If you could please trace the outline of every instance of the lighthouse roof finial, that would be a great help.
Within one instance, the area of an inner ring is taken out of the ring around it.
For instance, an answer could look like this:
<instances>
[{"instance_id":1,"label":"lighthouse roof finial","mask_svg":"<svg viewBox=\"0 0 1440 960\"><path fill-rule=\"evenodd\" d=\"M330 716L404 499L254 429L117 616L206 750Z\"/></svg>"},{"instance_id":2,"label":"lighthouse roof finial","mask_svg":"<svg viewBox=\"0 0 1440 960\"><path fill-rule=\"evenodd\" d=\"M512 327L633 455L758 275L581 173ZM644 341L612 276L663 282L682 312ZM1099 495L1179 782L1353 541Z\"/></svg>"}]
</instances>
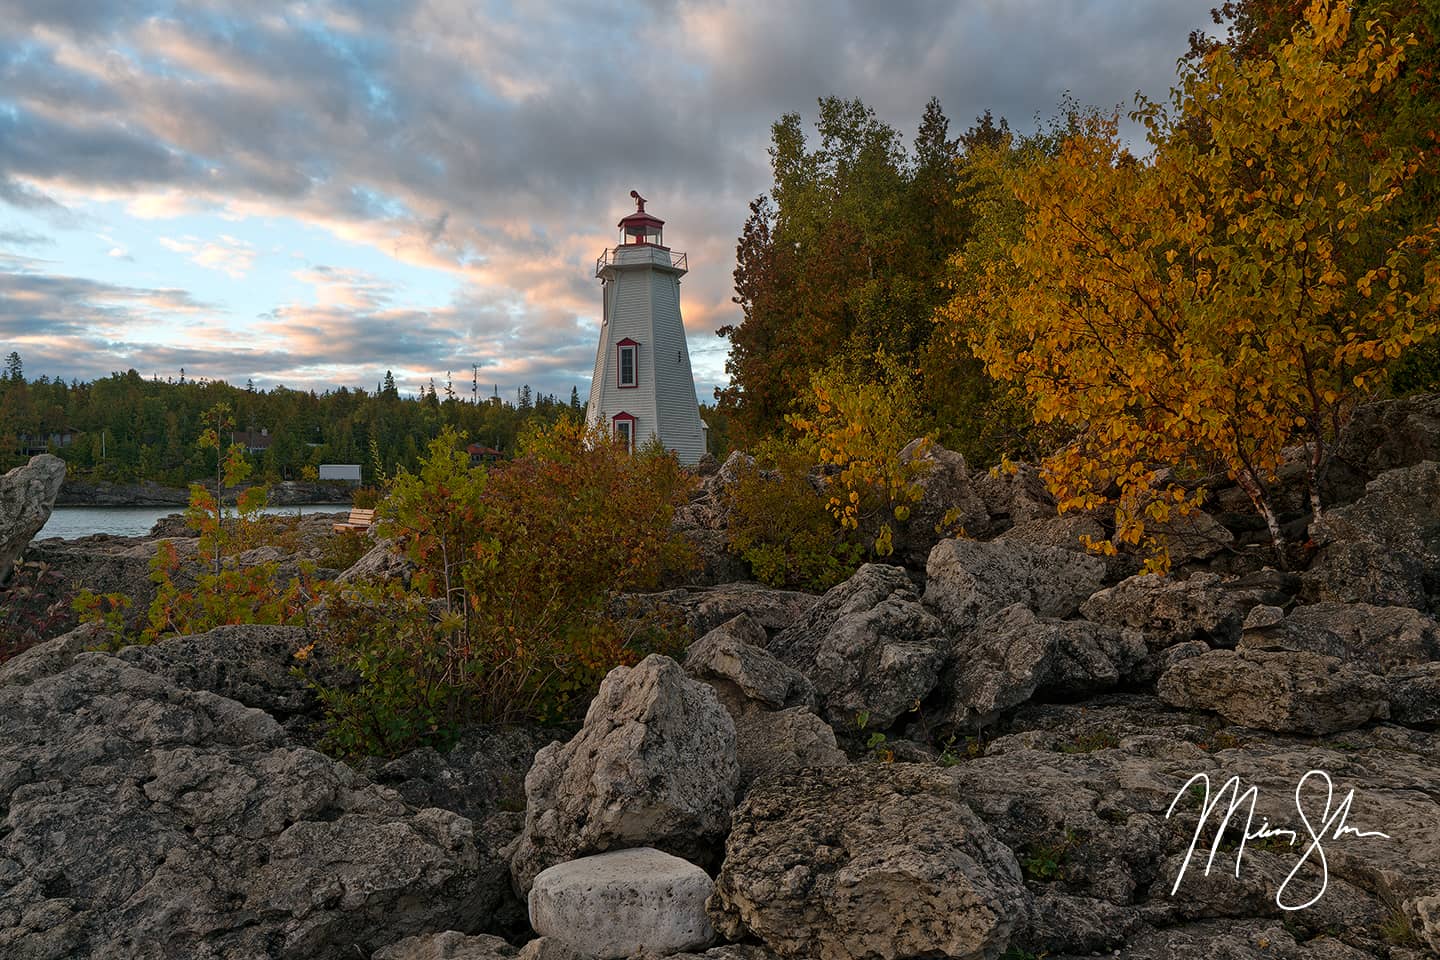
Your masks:
<instances>
[{"instance_id":1,"label":"lighthouse roof finial","mask_svg":"<svg viewBox=\"0 0 1440 960\"><path fill-rule=\"evenodd\" d=\"M631 198L635 199L637 206L637 213L644 213L646 200L637 191L632 189L630 193Z\"/></svg>"}]
</instances>

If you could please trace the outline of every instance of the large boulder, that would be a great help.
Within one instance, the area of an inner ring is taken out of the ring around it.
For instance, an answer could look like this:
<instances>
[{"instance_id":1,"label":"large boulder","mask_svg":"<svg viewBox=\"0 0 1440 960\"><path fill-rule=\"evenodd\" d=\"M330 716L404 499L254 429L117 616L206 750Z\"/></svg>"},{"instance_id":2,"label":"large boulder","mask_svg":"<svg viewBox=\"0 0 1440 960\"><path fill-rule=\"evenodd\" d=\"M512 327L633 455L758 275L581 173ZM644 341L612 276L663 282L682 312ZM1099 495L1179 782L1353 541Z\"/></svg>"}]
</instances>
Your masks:
<instances>
[{"instance_id":1,"label":"large boulder","mask_svg":"<svg viewBox=\"0 0 1440 960\"><path fill-rule=\"evenodd\" d=\"M26 465L12 469L0 477L0 584L7 582L17 562L34 536L48 520L66 473L65 461L50 454L42 454L31 458Z\"/></svg>"},{"instance_id":2,"label":"large boulder","mask_svg":"<svg viewBox=\"0 0 1440 960\"><path fill-rule=\"evenodd\" d=\"M279 724L268 714L206 691L189 690L111 656L90 652L60 673L0 689L0 804L7 812L0 848L0 954L28 960L90 956L140 958L257 956L304 959L361 956L397 938L435 928L474 931L485 926L505 884L505 866L467 820L436 808L417 812L390 792L368 784L344 765L288 743Z\"/></svg>"},{"instance_id":3,"label":"large boulder","mask_svg":"<svg viewBox=\"0 0 1440 960\"><path fill-rule=\"evenodd\" d=\"M712 686L735 722L741 789L761 774L846 763L846 755L838 747L833 729L813 711L815 690L807 678L758 645L767 642L764 628L746 613L713 630L689 649L685 665L686 672Z\"/></svg>"},{"instance_id":4,"label":"large boulder","mask_svg":"<svg viewBox=\"0 0 1440 960\"><path fill-rule=\"evenodd\" d=\"M552 743L537 754L525 782L527 805L524 829L512 857L511 870L517 891L528 892L536 875L555 864L612 849L652 846L697 862L707 862L728 829L739 775L734 723L711 687L689 678L675 661L653 654L633 668L617 667L604 679L579 732L567 744Z\"/></svg>"},{"instance_id":5,"label":"large boulder","mask_svg":"<svg viewBox=\"0 0 1440 960\"><path fill-rule=\"evenodd\" d=\"M312 739L310 727L322 717L322 706L315 689L297 674L297 654L309 650L315 637L304 627L264 625L231 625L218 627L202 634L170 638L153 644L125 647L114 656L191 690L205 690L265 711L301 742ZM342 676L319 654L309 663L315 678L335 681Z\"/></svg>"},{"instance_id":6,"label":"large boulder","mask_svg":"<svg viewBox=\"0 0 1440 960\"><path fill-rule=\"evenodd\" d=\"M968 726L992 720L999 713L1027 701L1039 692L1070 698L1111 688L1146 657L1148 649L1138 630L1103 626L1083 621L1065 621L1040 617L1022 604L1014 604L990 616L956 646L954 662L942 685L947 698L946 722Z\"/></svg>"},{"instance_id":7,"label":"large boulder","mask_svg":"<svg viewBox=\"0 0 1440 960\"><path fill-rule=\"evenodd\" d=\"M1398 667L1418 665L1440 660L1440 622L1411 608L1335 603L1318 603L1296 607L1275 624L1259 627L1247 624L1240 646L1245 649L1287 650L1323 654L1377 673L1383 673Z\"/></svg>"},{"instance_id":8,"label":"large boulder","mask_svg":"<svg viewBox=\"0 0 1440 960\"><path fill-rule=\"evenodd\" d=\"M964 792L937 767L869 764L807 771L803 776L769 778L757 784L738 809L709 910L718 930L730 940L753 935L782 957L870 960L928 956L994 958L1005 949L1012 930L1025 918L1027 897L1013 852L997 840L966 804Z\"/></svg>"},{"instance_id":9,"label":"large boulder","mask_svg":"<svg viewBox=\"0 0 1440 960\"><path fill-rule=\"evenodd\" d=\"M1091 622L1143 630L1153 650L1198 639L1218 647L1233 647L1239 641L1246 616L1253 607L1264 605L1282 606L1288 602L1297 585L1291 576L1267 571L1244 578L1227 580L1215 574L1198 573L1182 581L1154 574L1136 576L1095 594L1080 605L1081 614Z\"/></svg>"},{"instance_id":10,"label":"large boulder","mask_svg":"<svg viewBox=\"0 0 1440 960\"><path fill-rule=\"evenodd\" d=\"M943 660L945 643L942 624L921 605L917 592L903 568L866 563L850 579L832 588L797 622L771 639L768 649L776 658L808 677L817 692L822 716L833 725L850 725L859 713L869 713L872 725L884 729L935 688Z\"/></svg>"},{"instance_id":11,"label":"large boulder","mask_svg":"<svg viewBox=\"0 0 1440 960\"><path fill-rule=\"evenodd\" d=\"M728 708L754 702L773 711L793 706L814 706L815 692L809 679L765 649L768 639L763 627L748 612L712 630L688 649L684 665L687 673L712 685Z\"/></svg>"},{"instance_id":12,"label":"large boulder","mask_svg":"<svg viewBox=\"0 0 1440 960\"><path fill-rule=\"evenodd\" d=\"M368 583L398 581L407 585L416 570L415 564L401 552L399 544L394 539L380 539L350 567L335 577L335 583Z\"/></svg>"},{"instance_id":13,"label":"large boulder","mask_svg":"<svg viewBox=\"0 0 1440 960\"><path fill-rule=\"evenodd\" d=\"M1035 466L1027 463L1017 463L1010 470L995 469L978 473L973 476L973 488L984 504L993 530L1002 530L1019 523L1056 516L1057 504Z\"/></svg>"},{"instance_id":14,"label":"large boulder","mask_svg":"<svg viewBox=\"0 0 1440 960\"><path fill-rule=\"evenodd\" d=\"M752 706L734 716L737 740L737 759L740 769L739 786L743 791L758 777L775 774L793 774L805 768L842 765L849 762L846 753L838 746L834 729L821 718L806 708L796 707L773 711Z\"/></svg>"},{"instance_id":15,"label":"large boulder","mask_svg":"<svg viewBox=\"0 0 1440 960\"><path fill-rule=\"evenodd\" d=\"M962 529L971 535L982 535L990 530L989 514L985 502L974 490L969 469L963 456L932 441L916 440L905 447L898 456L902 464L915 464L917 471L915 482L921 492L921 499L911 507L910 516L898 539L897 555L909 565L922 565L937 540L951 530Z\"/></svg>"},{"instance_id":16,"label":"large boulder","mask_svg":"<svg viewBox=\"0 0 1440 960\"><path fill-rule=\"evenodd\" d=\"M1164 538L1171 563L1177 567L1191 562L1207 560L1231 548L1235 541L1235 535L1207 512L1197 510L1183 515L1175 516L1164 522L1147 524L1147 533Z\"/></svg>"},{"instance_id":17,"label":"large boulder","mask_svg":"<svg viewBox=\"0 0 1440 960\"><path fill-rule=\"evenodd\" d=\"M1307 596L1312 599L1381 604L1400 604L1422 608L1440 598L1440 462L1429 460L1383 473L1367 484L1364 495L1355 503L1326 512L1323 523L1314 525L1317 536L1329 541L1316 558L1306 576Z\"/></svg>"},{"instance_id":18,"label":"large boulder","mask_svg":"<svg viewBox=\"0 0 1440 960\"><path fill-rule=\"evenodd\" d=\"M1365 483L1387 471L1410 466L1425 460L1440 461L1440 394L1428 394L1362 405L1356 409L1333 447L1331 468L1326 479L1325 495L1327 502L1340 503L1349 502L1362 494Z\"/></svg>"},{"instance_id":19,"label":"large boulder","mask_svg":"<svg viewBox=\"0 0 1440 960\"><path fill-rule=\"evenodd\" d=\"M1178 662L1160 677L1157 688L1161 698L1171 705L1215 711L1234 723L1273 731L1320 735L1353 729L1375 719L1385 719L1389 714L1386 685L1380 678L1336 658L1313 653L1245 649L1240 651L1216 650Z\"/></svg>"},{"instance_id":20,"label":"large boulder","mask_svg":"<svg viewBox=\"0 0 1440 960\"><path fill-rule=\"evenodd\" d=\"M931 552L926 566L927 582L924 598L925 605L935 611L953 635L964 634L989 615L1014 603L1022 603L1042 617L1067 617L1075 613L1081 603L1103 585L1107 567L1100 559L1060 547L1002 541L982 542L954 539L939 542Z\"/></svg>"},{"instance_id":21,"label":"large boulder","mask_svg":"<svg viewBox=\"0 0 1440 960\"><path fill-rule=\"evenodd\" d=\"M704 870L684 860L651 848L635 848L599 854L552 866L536 876L529 898L529 916L536 933L564 942L585 957L628 958L643 951L662 954L703 947L715 937L705 910L714 884Z\"/></svg>"},{"instance_id":22,"label":"large boulder","mask_svg":"<svg viewBox=\"0 0 1440 960\"><path fill-rule=\"evenodd\" d=\"M0 686L26 684L38 679L58 673L69 667L81 653L97 649L111 642L113 638L111 631L101 622L90 622L81 625L59 636L31 647L0 665Z\"/></svg>"}]
</instances>

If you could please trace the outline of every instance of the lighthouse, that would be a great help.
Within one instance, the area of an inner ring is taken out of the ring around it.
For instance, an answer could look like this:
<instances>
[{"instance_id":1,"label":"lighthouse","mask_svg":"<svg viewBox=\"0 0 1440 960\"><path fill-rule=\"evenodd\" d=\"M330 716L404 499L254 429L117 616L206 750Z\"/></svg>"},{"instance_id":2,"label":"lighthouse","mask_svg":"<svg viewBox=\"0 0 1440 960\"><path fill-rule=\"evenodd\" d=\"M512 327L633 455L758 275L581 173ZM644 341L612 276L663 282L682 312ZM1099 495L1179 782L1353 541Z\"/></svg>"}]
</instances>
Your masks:
<instances>
[{"instance_id":1,"label":"lighthouse","mask_svg":"<svg viewBox=\"0 0 1440 960\"><path fill-rule=\"evenodd\" d=\"M680 278L688 272L687 256L664 246L662 232L664 221L645 211L645 199L632 190L637 210L619 221L619 243L598 256L595 274L602 284L601 328L586 414L587 425L602 427L633 450L655 437L684 464L695 465L706 451L705 426L700 417L679 301Z\"/></svg>"}]
</instances>

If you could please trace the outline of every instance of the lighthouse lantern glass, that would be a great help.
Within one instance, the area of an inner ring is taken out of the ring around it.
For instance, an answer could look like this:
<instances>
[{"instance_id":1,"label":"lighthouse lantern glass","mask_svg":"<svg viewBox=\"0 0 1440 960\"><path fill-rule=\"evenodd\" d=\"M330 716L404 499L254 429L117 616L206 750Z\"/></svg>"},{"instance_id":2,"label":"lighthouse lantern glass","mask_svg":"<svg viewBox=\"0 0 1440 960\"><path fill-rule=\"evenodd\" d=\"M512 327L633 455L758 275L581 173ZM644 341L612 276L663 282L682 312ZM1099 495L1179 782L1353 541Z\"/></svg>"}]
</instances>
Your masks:
<instances>
[{"instance_id":1,"label":"lighthouse lantern glass","mask_svg":"<svg viewBox=\"0 0 1440 960\"><path fill-rule=\"evenodd\" d=\"M661 245L661 229L657 224L632 224L625 226L622 232L622 243L627 244L646 244Z\"/></svg>"}]
</instances>

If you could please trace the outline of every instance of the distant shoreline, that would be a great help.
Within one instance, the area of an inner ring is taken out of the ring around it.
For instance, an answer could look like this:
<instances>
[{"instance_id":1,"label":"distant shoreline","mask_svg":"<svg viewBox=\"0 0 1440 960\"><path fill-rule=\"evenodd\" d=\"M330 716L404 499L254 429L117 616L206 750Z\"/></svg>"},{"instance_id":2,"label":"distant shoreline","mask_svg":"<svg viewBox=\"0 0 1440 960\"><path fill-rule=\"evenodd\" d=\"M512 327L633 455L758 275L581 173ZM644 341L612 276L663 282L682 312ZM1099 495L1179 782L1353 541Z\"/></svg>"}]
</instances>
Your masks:
<instances>
[{"instance_id":1,"label":"distant shoreline","mask_svg":"<svg viewBox=\"0 0 1440 960\"><path fill-rule=\"evenodd\" d=\"M133 484L95 483L66 480L55 501L55 506L74 507L174 507L178 513L189 503L189 492L187 488L168 486L149 481ZM349 503L353 492L349 485L295 481L285 481L270 486L269 503L274 506Z\"/></svg>"}]
</instances>

